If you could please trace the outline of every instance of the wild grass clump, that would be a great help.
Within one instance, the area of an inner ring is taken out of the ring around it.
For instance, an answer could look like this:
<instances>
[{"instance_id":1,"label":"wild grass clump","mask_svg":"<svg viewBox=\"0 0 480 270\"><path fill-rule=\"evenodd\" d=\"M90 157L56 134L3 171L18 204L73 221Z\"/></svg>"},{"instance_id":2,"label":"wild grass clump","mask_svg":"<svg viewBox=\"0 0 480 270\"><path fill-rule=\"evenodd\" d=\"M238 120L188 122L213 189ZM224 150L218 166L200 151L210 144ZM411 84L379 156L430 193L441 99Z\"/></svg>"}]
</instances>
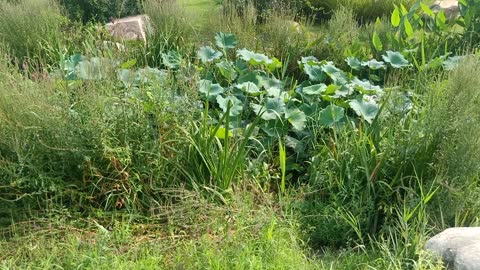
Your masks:
<instances>
[{"instance_id":1,"label":"wild grass clump","mask_svg":"<svg viewBox=\"0 0 480 270\"><path fill-rule=\"evenodd\" d=\"M177 268L190 269L290 269L294 267L304 269L316 269L315 260L308 258L298 234L296 225L289 215L284 215L274 206L257 202L266 200L260 194L256 199L251 193L240 190L227 205L221 206L206 201L197 193L171 189L164 190L174 203L158 204L150 220L138 223L126 216L119 220L101 219L64 220L52 219L18 223L1 232L0 239L0 266L6 268L28 268L33 267L52 268L56 267L73 268L80 266L98 269L114 268L121 269L173 269Z\"/></svg>"},{"instance_id":2,"label":"wild grass clump","mask_svg":"<svg viewBox=\"0 0 480 270\"><path fill-rule=\"evenodd\" d=\"M35 67L41 63L52 63L52 59L57 59L57 54L61 49L61 43L63 39L62 28L67 24L67 19L62 15L61 8L57 2L53 0L23 0L19 1L4 1L0 2L0 41L9 48L12 59L27 68L30 64ZM50 46L56 49L53 51L49 50Z\"/></svg>"},{"instance_id":3,"label":"wild grass clump","mask_svg":"<svg viewBox=\"0 0 480 270\"><path fill-rule=\"evenodd\" d=\"M432 144L436 146L437 150L435 154L436 162L435 167L443 177L441 184L444 187L442 201L443 220L447 226L466 226L479 223L477 217L480 210L478 203L478 197L477 193L479 184L480 165L480 140L478 136L480 132L480 124L475 120L480 118L480 110L478 106L480 99L480 94L478 90L480 69L480 62L477 55L467 56L460 62L455 70L448 74L448 80L431 86L431 104L425 120L427 126L426 130L432 137Z\"/></svg>"},{"instance_id":4,"label":"wild grass clump","mask_svg":"<svg viewBox=\"0 0 480 270\"><path fill-rule=\"evenodd\" d=\"M403 4L408 9L416 0L385 0L381 1L361 0L310 0L309 3L314 9L317 9L317 18L323 19L328 18L334 14L335 10L342 6L348 7L354 10L356 16L360 22L364 22L373 21L379 17L388 16L394 8L394 4L399 5Z\"/></svg>"},{"instance_id":5,"label":"wild grass clump","mask_svg":"<svg viewBox=\"0 0 480 270\"><path fill-rule=\"evenodd\" d=\"M139 211L146 211L155 200L151 195L155 193L156 188L177 184L169 177L171 169L166 169L170 163L167 159L174 160L181 148L181 142L178 138L179 126L187 125L192 112L188 97L183 99L168 88L168 84L157 85L153 88L140 87L134 88L119 88L115 77L101 81L89 80L76 83L61 80L56 82L49 80L34 82L20 74L3 59L1 68L0 93L2 97L0 101L0 157L1 192L7 200L24 202L33 206L47 209L50 202L67 205L80 211L85 211L91 207L99 207L106 210L123 209Z\"/></svg>"},{"instance_id":6,"label":"wild grass clump","mask_svg":"<svg viewBox=\"0 0 480 270\"><path fill-rule=\"evenodd\" d=\"M169 50L176 50L186 54L191 53L196 41L199 36L193 19L191 14L187 12L184 6L181 2L177 1L149 0L145 0L142 5L145 12L150 18L154 30L148 40L144 53L145 57L148 61L149 66L160 66L162 62L162 58L161 54Z\"/></svg>"}]
</instances>

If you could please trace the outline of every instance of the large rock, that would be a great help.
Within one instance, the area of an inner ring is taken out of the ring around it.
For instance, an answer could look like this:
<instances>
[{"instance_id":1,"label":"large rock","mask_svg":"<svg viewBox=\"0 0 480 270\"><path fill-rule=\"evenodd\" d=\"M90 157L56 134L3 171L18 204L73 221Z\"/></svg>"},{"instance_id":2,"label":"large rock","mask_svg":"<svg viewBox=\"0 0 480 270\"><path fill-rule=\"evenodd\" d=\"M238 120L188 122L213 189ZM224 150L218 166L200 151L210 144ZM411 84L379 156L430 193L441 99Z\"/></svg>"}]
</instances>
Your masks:
<instances>
[{"instance_id":1,"label":"large rock","mask_svg":"<svg viewBox=\"0 0 480 270\"><path fill-rule=\"evenodd\" d=\"M119 39L124 40L140 40L146 42L147 38L147 32L152 30L149 17L146 15L137 15L139 16L134 16L117 19L113 19L111 22L105 25L106 30L113 36Z\"/></svg>"},{"instance_id":2,"label":"large rock","mask_svg":"<svg viewBox=\"0 0 480 270\"><path fill-rule=\"evenodd\" d=\"M437 14L442 9L445 13L446 17L450 20L456 18L459 14L459 7L458 0L436 0L431 6L432 11L436 12Z\"/></svg>"},{"instance_id":3,"label":"large rock","mask_svg":"<svg viewBox=\"0 0 480 270\"><path fill-rule=\"evenodd\" d=\"M429 251L442 257L443 260L449 269L460 270L480 270L480 227L459 227L457 228L449 228L427 241L425 248Z\"/></svg>"}]
</instances>

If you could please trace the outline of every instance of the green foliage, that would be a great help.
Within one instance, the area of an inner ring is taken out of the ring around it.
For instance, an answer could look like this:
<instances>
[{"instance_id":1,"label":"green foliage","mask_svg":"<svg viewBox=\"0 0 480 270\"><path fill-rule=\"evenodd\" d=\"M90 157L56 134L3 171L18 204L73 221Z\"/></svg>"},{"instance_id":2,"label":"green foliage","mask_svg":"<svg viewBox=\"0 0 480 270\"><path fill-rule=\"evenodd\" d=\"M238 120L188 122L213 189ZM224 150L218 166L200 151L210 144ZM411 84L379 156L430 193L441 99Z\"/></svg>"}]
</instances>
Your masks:
<instances>
[{"instance_id":1,"label":"green foliage","mask_svg":"<svg viewBox=\"0 0 480 270\"><path fill-rule=\"evenodd\" d=\"M79 1L75 0L60 0L61 5L63 6L70 19L75 20L79 20L84 23L94 21L104 23L109 22L113 18L118 18L138 14L141 9L140 0L83 0Z\"/></svg>"},{"instance_id":2,"label":"green foliage","mask_svg":"<svg viewBox=\"0 0 480 270\"><path fill-rule=\"evenodd\" d=\"M30 66L41 73L43 67L39 67L39 62L52 64L61 49L61 43L64 38L61 30L65 26L67 22L66 18L62 16L60 7L54 0L23 0L18 2L0 1L0 42L9 49L12 57L11 61L18 61L19 65L24 65L24 69Z\"/></svg>"}]
</instances>

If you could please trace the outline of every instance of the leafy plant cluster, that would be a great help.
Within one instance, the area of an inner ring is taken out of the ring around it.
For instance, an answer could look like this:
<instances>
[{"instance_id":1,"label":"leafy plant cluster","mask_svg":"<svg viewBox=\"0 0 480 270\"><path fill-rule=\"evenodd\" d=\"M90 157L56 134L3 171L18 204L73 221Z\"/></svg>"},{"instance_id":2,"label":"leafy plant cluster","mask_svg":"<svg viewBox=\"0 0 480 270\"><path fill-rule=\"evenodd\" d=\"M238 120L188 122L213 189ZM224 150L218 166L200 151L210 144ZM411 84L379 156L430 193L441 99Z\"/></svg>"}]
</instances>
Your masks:
<instances>
[{"instance_id":1,"label":"leafy plant cluster","mask_svg":"<svg viewBox=\"0 0 480 270\"><path fill-rule=\"evenodd\" d=\"M207 46L201 47L197 53L202 65L202 79L199 83L199 90L210 109L209 112L214 122L218 122L227 111L230 121L228 129L234 134L259 119L257 125L261 143L268 148L279 139L287 141L287 145L298 155L303 155L307 142L315 140L315 130L335 127L353 120L358 126L362 123L371 124L377 117L385 91L380 84L387 68L398 69L410 66L409 62L398 52L388 51L383 57L383 61L372 60L364 61L351 57L346 60L351 71L344 71L336 67L333 62L319 60L312 56L302 58L299 64L303 71L305 79L298 82L282 73L282 64L278 59L244 49L234 50L237 44L234 34L219 33L215 36L217 49Z\"/></svg>"}]
</instances>

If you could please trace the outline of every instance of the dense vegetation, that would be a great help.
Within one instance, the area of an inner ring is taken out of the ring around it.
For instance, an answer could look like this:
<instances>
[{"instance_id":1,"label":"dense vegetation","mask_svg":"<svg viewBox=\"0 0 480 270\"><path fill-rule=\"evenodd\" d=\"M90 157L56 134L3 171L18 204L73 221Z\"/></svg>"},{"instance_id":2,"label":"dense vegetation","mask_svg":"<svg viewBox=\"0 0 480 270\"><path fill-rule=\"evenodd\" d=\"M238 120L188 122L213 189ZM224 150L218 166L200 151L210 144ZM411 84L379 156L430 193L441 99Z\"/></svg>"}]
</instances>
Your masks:
<instances>
[{"instance_id":1,"label":"dense vegetation","mask_svg":"<svg viewBox=\"0 0 480 270\"><path fill-rule=\"evenodd\" d=\"M23 0L0 2L0 269L419 269L443 269L439 260L422 250L427 237L447 227L479 225L480 208L480 59L478 55L480 18L480 0L460 0L460 17L448 19L444 12L435 13L428 7L429 1L383 1L380 7L370 1L159 1L83 1ZM154 30L146 41L116 41L96 23L141 12L149 14Z\"/></svg>"}]
</instances>

